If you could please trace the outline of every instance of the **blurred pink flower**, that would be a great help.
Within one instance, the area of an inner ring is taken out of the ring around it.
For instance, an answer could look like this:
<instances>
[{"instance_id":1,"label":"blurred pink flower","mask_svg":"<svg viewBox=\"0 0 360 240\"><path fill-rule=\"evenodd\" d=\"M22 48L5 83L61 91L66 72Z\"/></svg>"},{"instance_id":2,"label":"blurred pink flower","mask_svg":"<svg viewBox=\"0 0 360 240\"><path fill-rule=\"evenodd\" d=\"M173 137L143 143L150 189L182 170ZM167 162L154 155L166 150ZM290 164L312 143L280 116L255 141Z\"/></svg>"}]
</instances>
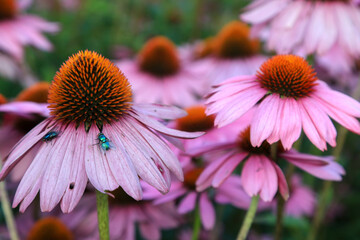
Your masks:
<instances>
[{"instance_id":1,"label":"blurred pink flower","mask_svg":"<svg viewBox=\"0 0 360 240\"><path fill-rule=\"evenodd\" d=\"M360 124L356 118L360 116L360 103L350 97L339 92L332 90L322 81L318 79L313 69L303 58L292 55L279 55L268 60L262 65L256 75L234 77L218 85L207 99L207 114L217 114L214 125L223 126L236 120L250 110L255 109L254 117L251 122L251 145L259 147L265 139L271 144L280 140L284 148L288 150L299 137L302 129L313 144L321 150L327 149L326 141L332 146L336 146L336 130L329 116L349 130L360 135Z\"/></svg>"},{"instance_id":2,"label":"blurred pink flower","mask_svg":"<svg viewBox=\"0 0 360 240\"><path fill-rule=\"evenodd\" d=\"M95 199L86 195L80 202L76 210L68 214L62 214L59 207L48 213L38 213L39 209L36 208L37 204L33 204L22 214L17 214L15 220L20 239L34 240L45 239L54 239L70 240L74 239L81 240L89 239L97 230L97 225L93 229L84 227L84 220L89 214L90 207L95 200Z\"/></svg>"},{"instance_id":3,"label":"blurred pink flower","mask_svg":"<svg viewBox=\"0 0 360 240\"><path fill-rule=\"evenodd\" d=\"M41 18L34 15L27 15L19 13L19 6L21 7L16 0L6 0L2 2L0 13L0 34L1 38L0 45L0 50L1 50L9 54L19 61L23 60L23 46L27 45L31 45L44 51L48 51L52 49L52 44L41 34L44 32L54 33L60 30L57 23L51 23L46 21ZM23 3L25 1L19 1L19 3Z\"/></svg>"},{"instance_id":4,"label":"blurred pink flower","mask_svg":"<svg viewBox=\"0 0 360 240\"><path fill-rule=\"evenodd\" d=\"M14 207L21 203L19 211L24 211L40 191L40 204L42 211L50 211L61 201L62 212L71 212L83 194L88 180L98 190L102 192L116 190L120 185L128 195L138 200L142 198L142 191L139 181L139 177L165 194L170 188L170 170L178 179L183 180L183 173L180 165L176 157L166 144L155 132L177 138L194 138L203 134L198 132L191 133L170 129L164 126L152 117L173 119L184 116L185 112L175 107L145 104L141 105L132 103L131 88L126 78L118 68L107 59L94 52L88 51L81 51L68 59L57 73L50 87L48 99L51 116L32 129L12 150L6 158L4 166L0 173L0 178L4 179L14 166L30 151L39 146L39 150L21 181L14 198Z\"/></svg>"},{"instance_id":5,"label":"blurred pink flower","mask_svg":"<svg viewBox=\"0 0 360 240\"><path fill-rule=\"evenodd\" d=\"M154 37L147 42L139 54L136 60L130 60L118 62L117 64L129 78L134 91L134 101L142 103L151 103L172 104L184 107L189 106L198 102L199 97L206 93L207 87L207 79L202 76L195 75L185 62L180 60L174 44L168 39L164 37Z\"/></svg>"},{"instance_id":6,"label":"blurred pink flower","mask_svg":"<svg viewBox=\"0 0 360 240\"><path fill-rule=\"evenodd\" d=\"M291 178L290 185L290 196L289 198L285 204L285 214L290 215L295 217L299 217L305 215L305 216L309 216L313 215L315 208L315 206L317 202L315 193L308 187L302 184L302 181L300 175L295 175Z\"/></svg>"},{"instance_id":7,"label":"blurred pink flower","mask_svg":"<svg viewBox=\"0 0 360 240\"><path fill-rule=\"evenodd\" d=\"M170 191L166 195L162 195L155 191L151 188L144 184L144 199L149 200L154 200L155 205L166 203L177 199L181 199L178 205L177 211L181 214L185 214L190 212L194 210L197 206L199 207L200 217L203 227L207 230L211 229L214 226L216 217L215 216L215 210L213 204L209 198L209 194L207 191L201 192L197 192L195 189L195 182L203 170L203 168L198 168L194 166L188 166L185 170L184 179L184 183L177 180L174 180L171 185Z\"/></svg>"},{"instance_id":8,"label":"blurred pink flower","mask_svg":"<svg viewBox=\"0 0 360 240\"><path fill-rule=\"evenodd\" d=\"M218 84L229 78L240 75L250 75L255 74L260 65L268 58L266 56L260 55L260 42L256 39L250 39L250 30L247 25L239 21L232 21L223 27L216 37L213 38L211 42L212 47L209 54L192 67L197 74L201 74L210 80L211 84Z\"/></svg>"},{"instance_id":9,"label":"blurred pink flower","mask_svg":"<svg viewBox=\"0 0 360 240\"><path fill-rule=\"evenodd\" d=\"M360 22L360 11L355 2L347 1L313 1L299 0L295 1L291 0L255 0L240 16L243 21L253 24L252 32L254 36L259 36L264 35L267 42L267 46L270 50L274 50L278 53L283 54L304 52L306 55L315 53L322 55L336 48L340 48L344 55L355 57L360 57L360 32L359 28Z\"/></svg>"},{"instance_id":10,"label":"blurred pink flower","mask_svg":"<svg viewBox=\"0 0 360 240\"><path fill-rule=\"evenodd\" d=\"M220 156L207 166L196 181L196 190L201 191L211 186L216 188L221 186L223 182L227 179L239 164L244 161L244 164L241 175L241 183L246 193L251 196L259 194L262 200L266 202L271 201L279 189L280 194L286 199L288 198L288 187L282 171L277 164L271 158L271 150L270 145L265 141L258 147L253 147L250 142L250 128L242 132L236 142L230 143L227 146L223 145L217 146L212 144L211 147L217 150L223 150L222 156ZM339 181L344 173L344 169L330 157L320 157L299 153L294 150L285 151L279 146L278 157L284 159L305 171L317 177L322 179ZM194 155L213 152L205 143L203 146L193 150L192 152Z\"/></svg>"}]
</instances>

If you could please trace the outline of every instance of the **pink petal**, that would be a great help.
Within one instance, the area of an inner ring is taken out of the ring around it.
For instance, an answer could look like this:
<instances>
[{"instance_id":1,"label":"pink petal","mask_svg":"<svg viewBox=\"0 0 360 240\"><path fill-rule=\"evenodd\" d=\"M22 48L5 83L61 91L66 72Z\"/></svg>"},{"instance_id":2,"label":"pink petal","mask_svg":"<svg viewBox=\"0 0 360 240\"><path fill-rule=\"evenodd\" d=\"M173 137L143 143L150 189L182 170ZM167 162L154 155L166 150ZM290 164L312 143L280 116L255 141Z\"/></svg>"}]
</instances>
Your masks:
<instances>
[{"instance_id":1,"label":"pink petal","mask_svg":"<svg viewBox=\"0 0 360 240\"><path fill-rule=\"evenodd\" d=\"M276 173L278 177L278 181L279 191L282 196L286 202L287 199L288 201L289 195L289 190L287 182L285 177L282 171L278 165L274 162L271 161L271 162L275 169Z\"/></svg>"},{"instance_id":2,"label":"pink petal","mask_svg":"<svg viewBox=\"0 0 360 240\"><path fill-rule=\"evenodd\" d=\"M174 173L177 178L182 181L183 179L183 174L181 166L177 158L167 144L155 134L147 128L145 127L137 121L134 119L130 118L126 120L128 121L128 123L132 125L133 129L137 129L138 131L142 136L145 142L151 147L154 152L170 171ZM157 159L156 157L155 160Z\"/></svg>"},{"instance_id":3,"label":"pink petal","mask_svg":"<svg viewBox=\"0 0 360 240\"><path fill-rule=\"evenodd\" d=\"M71 212L80 200L84 193L88 180L85 169L85 149L86 149L84 144L78 144L74 150L73 157L73 163L70 172L69 181L69 185L66 190L62 199L61 204L61 208L64 213L68 213ZM76 141L85 143L87 137L86 133L80 131L76 131Z\"/></svg>"},{"instance_id":4,"label":"pink petal","mask_svg":"<svg viewBox=\"0 0 360 240\"><path fill-rule=\"evenodd\" d=\"M203 225L206 230L209 230L213 228L215 223L216 216L215 215L215 210L212 204L208 198L208 197L206 192L200 194L199 207L201 220Z\"/></svg>"},{"instance_id":5,"label":"pink petal","mask_svg":"<svg viewBox=\"0 0 360 240\"><path fill-rule=\"evenodd\" d=\"M143 237L150 240L157 240L161 238L161 233L159 227L158 227L154 224L151 222L141 222L139 225L140 232Z\"/></svg>"},{"instance_id":6,"label":"pink petal","mask_svg":"<svg viewBox=\"0 0 360 240\"><path fill-rule=\"evenodd\" d=\"M168 128L157 121L140 113L130 111L129 114L143 124L151 128L164 134L166 134L174 137L185 138L195 138L200 136L204 134L203 132L186 132Z\"/></svg>"},{"instance_id":7,"label":"pink petal","mask_svg":"<svg viewBox=\"0 0 360 240\"><path fill-rule=\"evenodd\" d=\"M187 115L186 111L183 110L174 106L165 105L161 104L134 104L132 107L138 112L142 113L142 114L151 116L163 119L175 119L183 117Z\"/></svg>"},{"instance_id":8,"label":"pink petal","mask_svg":"<svg viewBox=\"0 0 360 240\"><path fill-rule=\"evenodd\" d=\"M295 100L291 98L288 98L283 101L285 101L283 109L283 114L281 122L280 135L281 142L285 150L286 150L290 149L294 142L300 137L301 131L301 118L300 111L298 105Z\"/></svg>"},{"instance_id":9,"label":"pink petal","mask_svg":"<svg viewBox=\"0 0 360 240\"><path fill-rule=\"evenodd\" d=\"M276 117L279 110L280 101L282 101L276 93L272 95L268 96L261 102L254 115L251 126L250 131L250 139L253 146L260 146L264 140L268 138L272 132L274 128L276 121L280 121Z\"/></svg>"},{"instance_id":10,"label":"pink petal","mask_svg":"<svg viewBox=\"0 0 360 240\"><path fill-rule=\"evenodd\" d=\"M46 119L35 127L20 140L13 148L10 152L8 156L7 155L4 159L5 163L0 173L0 180L3 180L5 177L23 156L37 143L43 138L47 132L52 130L55 126L52 121L52 119Z\"/></svg>"},{"instance_id":11,"label":"pink petal","mask_svg":"<svg viewBox=\"0 0 360 240\"><path fill-rule=\"evenodd\" d=\"M196 192L191 192L185 196L180 202L179 206L178 207L178 211L180 214L184 214L189 212L193 210L194 210L196 202L197 194Z\"/></svg>"},{"instance_id":12,"label":"pink petal","mask_svg":"<svg viewBox=\"0 0 360 240\"><path fill-rule=\"evenodd\" d=\"M145 181L163 193L167 193L169 189L169 186L163 177L162 172L165 172L169 182L170 174L166 167L162 163L160 158L153 152L151 147L143 138L140 132L139 132L125 121L122 121L116 124L118 131L120 132L119 137L123 139L124 149L130 157L135 168L137 174ZM157 159L158 166L154 163Z\"/></svg>"},{"instance_id":13,"label":"pink petal","mask_svg":"<svg viewBox=\"0 0 360 240\"><path fill-rule=\"evenodd\" d=\"M217 169L216 174L215 174L212 182L212 186L216 188L220 186L231 174L234 170L246 156L248 154L235 154L237 155L233 155L227 159L221 167Z\"/></svg>"},{"instance_id":14,"label":"pink petal","mask_svg":"<svg viewBox=\"0 0 360 240\"><path fill-rule=\"evenodd\" d=\"M40 201L41 211L50 211L58 204L62 197L65 191L69 184L70 171L72 167L73 157L73 152L75 147L77 147L75 137L76 135L74 126L71 125L64 129L62 135L51 141L49 144L54 144L52 154L47 157L48 164L45 170L42 180L40 191Z\"/></svg>"},{"instance_id":15,"label":"pink petal","mask_svg":"<svg viewBox=\"0 0 360 240\"><path fill-rule=\"evenodd\" d=\"M113 148L106 152L100 148L97 138L99 131L96 126L92 126L87 134L87 138L85 144L86 149L85 152L85 169L90 182L98 191L102 192L115 190L119 185L111 170L115 170L114 169L113 165L110 169L109 163L112 163L119 160L113 158L117 155L113 155ZM131 171L129 172L125 172L125 176L131 175ZM120 174L119 172L115 174ZM106 156L109 155L109 157Z\"/></svg>"}]
</instances>

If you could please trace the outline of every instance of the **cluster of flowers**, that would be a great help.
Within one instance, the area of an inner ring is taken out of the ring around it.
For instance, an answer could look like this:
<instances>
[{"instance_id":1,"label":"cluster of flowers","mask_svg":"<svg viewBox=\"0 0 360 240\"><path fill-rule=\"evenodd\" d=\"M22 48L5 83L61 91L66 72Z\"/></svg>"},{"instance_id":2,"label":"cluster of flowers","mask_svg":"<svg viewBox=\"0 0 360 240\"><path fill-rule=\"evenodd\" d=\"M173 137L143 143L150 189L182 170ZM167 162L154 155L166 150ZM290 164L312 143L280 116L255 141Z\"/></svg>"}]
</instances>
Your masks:
<instances>
[{"instance_id":1,"label":"cluster of flowers","mask_svg":"<svg viewBox=\"0 0 360 240\"><path fill-rule=\"evenodd\" d=\"M303 133L321 151L327 150L327 144L336 147L336 130L331 119L353 132L360 135L360 103L345 94L331 89L326 82L320 80L313 67L305 60L306 56L314 55L317 66L327 69L331 77L348 79L350 86L360 52L360 12L356 4L349 1L255 0L240 17L244 21L252 24L252 28L238 20L228 23L215 37L177 48L167 37L158 36L149 40L135 58L113 62L92 51L80 51L69 58L57 72L51 84L39 83L25 90L13 101L7 103L5 98L1 97L2 124L0 130L0 155L5 156L0 174L1 181L10 173L12 182L19 182L12 205L25 213L17 218L20 235L32 239L40 239L55 235L62 239L81 239L98 238L95 190L109 195L110 239L135 239L135 223L139 224L140 233L146 239L160 239L162 229L174 228L187 221L182 215L198 210L204 229L209 230L214 227L216 220L214 204L230 204L238 208L247 209L253 196L261 196L260 211L275 208L273 200L278 191L286 201L285 213L295 216L312 215L316 199L315 194L302 184L301 176L296 174L290 179L286 179L282 169L283 160L320 179L340 181L346 171L330 156L317 156L299 152L293 146ZM34 16L20 14L14 1L7 0L0 10L0 54L16 61L23 61L23 45L31 44L43 50L51 50L51 45L39 32L57 32L59 26ZM272 50L279 54L271 57L262 54L260 40L265 41L267 50ZM42 213L40 220L31 213L37 211L36 204L32 204L38 195Z\"/></svg>"}]
</instances>

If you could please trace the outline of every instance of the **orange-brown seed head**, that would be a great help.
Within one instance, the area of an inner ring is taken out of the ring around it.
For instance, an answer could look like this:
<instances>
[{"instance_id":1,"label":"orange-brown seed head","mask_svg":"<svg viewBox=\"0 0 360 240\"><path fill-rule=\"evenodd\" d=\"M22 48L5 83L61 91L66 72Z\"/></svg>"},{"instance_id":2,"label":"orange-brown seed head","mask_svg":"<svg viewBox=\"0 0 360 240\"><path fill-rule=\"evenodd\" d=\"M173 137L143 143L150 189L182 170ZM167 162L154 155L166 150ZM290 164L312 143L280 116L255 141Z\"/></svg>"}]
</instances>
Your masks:
<instances>
[{"instance_id":1,"label":"orange-brown seed head","mask_svg":"<svg viewBox=\"0 0 360 240\"><path fill-rule=\"evenodd\" d=\"M184 178L184 182L185 186L186 186L190 189L195 190L196 188L196 182L198 178L201 174L203 172L204 168L195 168L185 173Z\"/></svg>"},{"instance_id":2,"label":"orange-brown seed head","mask_svg":"<svg viewBox=\"0 0 360 240\"><path fill-rule=\"evenodd\" d=\"M48 239L55 240L72 240L75 238L74 237L70 230L58 219L54 217L47 217L37 221L30 231L26 239L29 240L50 240Z\"/></svg>"},{"instance_id":3,"label":"orange-brown seed head","mask_svg":"<svg viewBox=\"0 0 360 240\"><path fill-rule=\"evenodd\" d=\"M245 24L239 21L232 21L223 27L223 28L218 34L214 42L214 52L218 57L223 58L238 58L251 56L259 52L260 46L260 42L256 39L250 39L250 31L249 27Z\"/></svg>"},{"instance_id":4,"label":"orange-brown seed head","mask_svg":"<svg viewBox=\"0 0 360 240\"><path fill-rule=\"evenodd\" d=\"M95 52L85 50L73 55L64 63L56 74L49 90L48 101L50 104L51 115L60 120L68 122L74 121L78 124L84 122L85 126L94 123L108 123L119 118L123 114L127 112L131 107L132 95L130 84L122 72L109 60L100 55Z\"/></svg>"},{"instance_id":5,"label":"orange-brown seed head","mask_svg":"<svg viewBox=\"0 0 360 240\"><path fill-rule=\"evenodd\" d=\"M175 74L179 70L180 66L180 62L177 53L176 46L167 38L162 36L158 36L151 39L146 43L142 49L139 54L139 65L141 70L157 76L163 76Z\"/></svg>"},{"instance_id":6,"label":"orange-brown seed head","mask_svg":"<svg viewBox=\"0 0 360 240\"><path fill-rule=\"evenodd\" d=\"M1 94L0 95L0 105L6 103L7 103L7 99Z\"/></svg>"},{"instance_id":7,"label":"orange-brown seed head","mask_svg":"<svg viewBox=\"0 0 360 240\"><path fill-rule=\"evenodd\" d=\"M259 70L257 73L257 77L262 86L262 87L266 89L272 93L277 93L283 96L295 98L295 99L307 96L312 92L317 80L316 74L313 68L301 57L293 55L279 55L271 58L261 65Z\"/></svg>"},{"instance_id":8,"label":"orange-brown seed head","mask_svg":"<svg viewBox=\"0 0 360 240\"><path fill-rule=\"evenodd\" d=\"M210 37L208 38L197 44L196 44L193 55L194 57L194 59L201 59L213 54L214 50L214 45L215 39L214 37Z\"/></svg>"},{"instance_id":9,"label":"orange-brown seed head","mask_svg":"<svg viewBox=\"0 0 360 240\"><path fill-rule=\"evenodd\" d=\"M260 147L253 147L250 140L250 127L249 127L239 134L238 140L238 144L239 148L247 152L254 154L261 154L270 156L270 153L271 149L270 144L266 141L264 141Z\"/></svg>"},{"instance_id":10,"label":"orange-brown seed head","mask_svg":"<svg viewBox=\"0 0 360 240\"><path fill-rule=\"evenodd\" d=\"M177 119L176 124L177 122L177 129L184 131L192 132L201 131L205 131L210 129L213 128L214 124L214 116L212 115L208 116L205 114L205 110L206 110L205 106L199 105L195 106L193 106L186 109L188 115L182 118Z\"/></svg>"},{"instance_id":11,"label":"orange-brown seed head","mask_svg":"<svg viewBox=\"0 0 360 240\"><path fill-rule=\"evenodd\" d=\"M0 0L0 20L3 19L10 19L16 16L17 10L17 5L16 0Z\"/></svg>"},{"instance_id":12,"label":"orange-brown seed head","mask_svg":"<svg viewBox=\"0 0 360 240\"><path fill-rule=\"evenodd\" d=\"M49 89L50 84L46 82L41 82L36 84L35 84L19 93L19 94L15 100L16 101L30 101L40 103L46 103L47 101Z\"/></svg>"}]
</instances>

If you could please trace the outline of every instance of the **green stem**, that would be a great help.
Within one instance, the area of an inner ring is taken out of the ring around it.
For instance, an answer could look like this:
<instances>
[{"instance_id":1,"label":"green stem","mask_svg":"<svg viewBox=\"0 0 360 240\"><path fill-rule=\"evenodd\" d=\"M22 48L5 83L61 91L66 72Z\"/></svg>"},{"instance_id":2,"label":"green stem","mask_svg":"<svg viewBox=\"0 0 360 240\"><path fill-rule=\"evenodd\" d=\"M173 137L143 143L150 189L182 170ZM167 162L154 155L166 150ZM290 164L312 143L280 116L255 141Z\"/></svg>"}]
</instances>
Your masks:
<instances>
[{"instance_id":1,"label":"green stem","mask_svg":"<svg viewBox=\"0 0 360 240\"><path fill-rule=\"evenodd\" d=\"M332 182L328 181L324 181L322 189L319 198L318 206L315 213L313 220L312 227L310 231L307 239L309 240L313 240L317 239L317 236L324 218L328 205L330 201L329 201L332 189ZM348 130L343 127L341 127L338 133L338 140L336 148L333 150L333 154L335 161L339 161L340 155L343 149L348 131ZM359 82L356 89L355 90L352 95L353 98L357 100L360 98L360 82Z\"/></svg>"},{"instance_id":2,"label":"green stem","mask_svg":"<svg viewBox=\"0 0 360 240\"><path fill-rule=\"evenodd\" d=\"M259 195L255 196L253 196L251 202L250 206L247 212L244 220L240 230L237 237L237 240L245 240L247 236L251 226L254 219L258 204L259 200Z\"/></svg>"},{"instance_id":3,"label":"green stem","mask_svg":"<svg viewBox=\"0 0 360 240\"><path fill-rule=\"evenodd\" d=\"M4 213L6 224L10 235L10 239L13 240L17 240L19 239L14 218L11 207L6 189L6 186L5 181L1 181L3 182L0 182L0 195L3 213ZM2 167L2 160L0 160L0 170Z\"/></svg>"},{"instance_id":4,"label":"green stem","mask_svg":"<svg viewBox=\"0 0 360 240\"><path fill-rule=\"evenodd\" d=\"M201 223L200 214L199 206L197 205L195 209L194 217L193 230L192 238L190 239L195 240L197 240L198 239L201 227Z\"/></svg>"},{"instance_id":5,"label":"green stem","mask_svg":"<svg viewBox=\"0 0 360 240\"><path fill-rule=\"evenodd\" d=\"M96 190L97 209L98 219L98 223L100 240L109 240L109 219L108 200L108 196Z\"/></svg>"}]
</instances>

